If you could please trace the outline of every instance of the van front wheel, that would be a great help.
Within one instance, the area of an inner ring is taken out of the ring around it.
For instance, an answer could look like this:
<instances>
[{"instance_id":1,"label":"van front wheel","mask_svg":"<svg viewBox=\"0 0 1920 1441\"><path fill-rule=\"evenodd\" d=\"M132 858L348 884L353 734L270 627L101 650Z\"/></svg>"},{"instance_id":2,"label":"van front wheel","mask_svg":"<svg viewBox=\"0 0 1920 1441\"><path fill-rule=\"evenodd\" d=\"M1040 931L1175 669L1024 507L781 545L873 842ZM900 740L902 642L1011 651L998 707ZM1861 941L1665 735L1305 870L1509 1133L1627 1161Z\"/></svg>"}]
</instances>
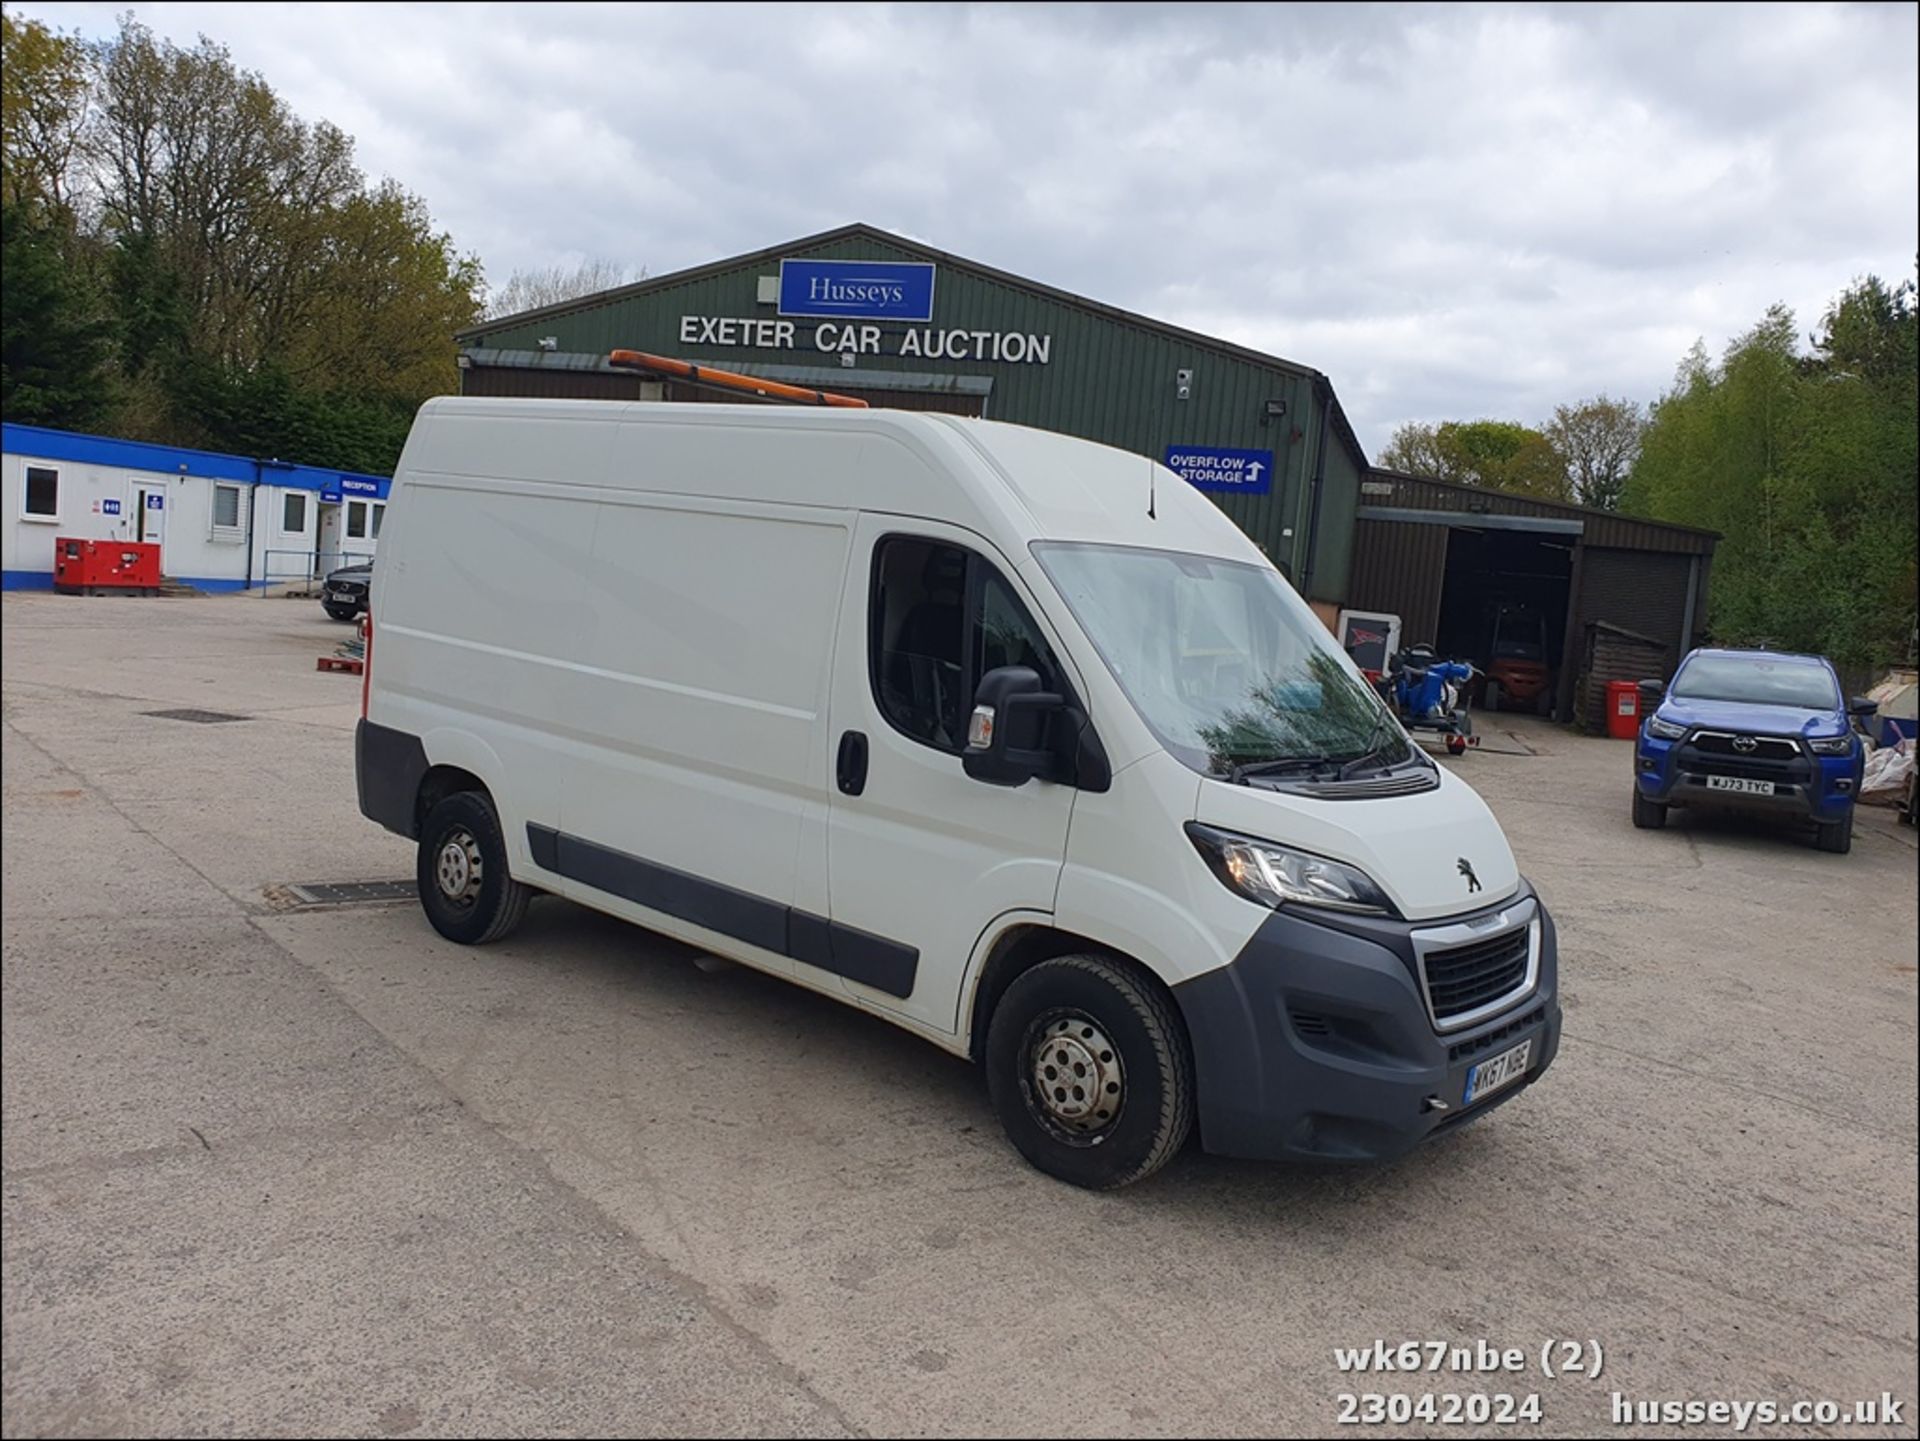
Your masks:
<instances>
[{"instance_id":1,"label":"van front wheel","mask_svg":"<svg viewBox=\"0 0 1920 1441\"><path fill-rule=\"evenodd\" d=\"M1032 1165L1060 1180L1091 1189L1111 1189L1139 1181L1163 1166L1185 1142L1195 1118L1193 1068L1187 1035L1170 999L1126 967L1098 955L1070 955L1045 961L1017 977L1000 1000L990 1023L985 1056L991 1099L1010 1140Z\"/></svg>"},{"instance_id":2,"label":"van front wheel","mask_svg":"<svg viewBox=\"0 0 1920 1441\"><path fill-rule=\"evenodd\" d=\"M521 924L532 890L509 876L505 844L493 804L484 793L469 791L448 795L432 807L420 832L416 883L424 912L436 931L450 940L471 946L503 939Z\"/></svg>"}]
</instances>

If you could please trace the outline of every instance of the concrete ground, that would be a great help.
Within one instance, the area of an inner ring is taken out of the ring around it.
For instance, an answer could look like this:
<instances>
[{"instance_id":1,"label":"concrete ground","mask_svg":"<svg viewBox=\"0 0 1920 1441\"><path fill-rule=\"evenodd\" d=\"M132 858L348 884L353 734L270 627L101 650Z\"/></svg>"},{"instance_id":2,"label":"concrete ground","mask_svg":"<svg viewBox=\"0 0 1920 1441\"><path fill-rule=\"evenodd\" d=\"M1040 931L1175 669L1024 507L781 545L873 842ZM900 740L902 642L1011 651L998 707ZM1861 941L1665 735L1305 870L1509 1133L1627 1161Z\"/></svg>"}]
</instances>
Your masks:
<instances>
[{"instance_id":1,"label":"concrete ground","mask_svg":"<svg viewBox=\"0 0 1920 1441\"><path fill-rule=\"evenodd\" d=\"M1548 1436L1608 1428L1612 1392L1637 1400L1903 1398L1903 1422L1871 1434L1913 1435L1916 1391L1916 857L1914 832L1865 811L1851 857L1821 855L1798 837L1688 819L1654 834L1629 827L1627 747L1521 720L1455 765L1485 793L1560 924L1567 1033L1555 1071L1496 1115L1385 1170L1308 1172L1186 1155L1143 1187L1089 1196L1031 1172L1004 1142L973 1070L878 1021L739 968L708 975L688 950L562 902L542 899L510 943L471 951L439 941L412 903L289 908L284 883L410 877L411 847L357 815L350 741L360 682L312 668L344 633L310 603L250 598L139 601L8 594L4 601L4 1429L6 1435L686 1433L1104 1435L1327 1433L1343 1392L1536 1392ZM1333 1347L1479 1338L1528 1350L1525 1375L1343 1376ZM1602 1377L1541 1376L1537 1352L1550 1337L1601 1343ZM170 706L222 709L249 719L205 726L141 714Z\"/></svg>"}]
</instances>

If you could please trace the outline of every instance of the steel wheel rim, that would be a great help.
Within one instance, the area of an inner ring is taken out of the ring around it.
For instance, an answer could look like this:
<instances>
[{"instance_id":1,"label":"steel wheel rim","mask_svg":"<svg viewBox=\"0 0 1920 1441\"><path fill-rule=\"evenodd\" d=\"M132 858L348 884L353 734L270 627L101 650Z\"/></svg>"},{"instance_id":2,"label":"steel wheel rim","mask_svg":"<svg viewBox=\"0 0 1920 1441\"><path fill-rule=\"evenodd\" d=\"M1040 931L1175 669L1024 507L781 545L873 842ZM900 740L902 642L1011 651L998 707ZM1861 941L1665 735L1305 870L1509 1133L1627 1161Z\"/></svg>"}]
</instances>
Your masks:
<instances>
[{"instance_id":1,"label":"steel wheel rim","mask_svg":"<svg viewBox=\"0 0 1920 1441\"><path fill-rule=\"evenodd\" d=\"M451 905L464 908L473 905L477 900L483 879L483 861L477 840L470 831L462 827L449 831L435 857L435 883L441 897Z\"/></svg>"},{"instance_id":2,"label":"steel wheel rim","mask_svg":"<svg viewBox=\"0 0 1920 1441\"><path fill-rule=\"evenodd\" d=\"M1126 1099L1126 1077L1119 1051L1099 1021L1079 1010L1053 1010L1036 1019L1028 1028L1022 1052L1022 1081L1030 1111L1050 1133L1072 1145L1098 1145L1118 1124Z\"/></svg>"}]
</instances>

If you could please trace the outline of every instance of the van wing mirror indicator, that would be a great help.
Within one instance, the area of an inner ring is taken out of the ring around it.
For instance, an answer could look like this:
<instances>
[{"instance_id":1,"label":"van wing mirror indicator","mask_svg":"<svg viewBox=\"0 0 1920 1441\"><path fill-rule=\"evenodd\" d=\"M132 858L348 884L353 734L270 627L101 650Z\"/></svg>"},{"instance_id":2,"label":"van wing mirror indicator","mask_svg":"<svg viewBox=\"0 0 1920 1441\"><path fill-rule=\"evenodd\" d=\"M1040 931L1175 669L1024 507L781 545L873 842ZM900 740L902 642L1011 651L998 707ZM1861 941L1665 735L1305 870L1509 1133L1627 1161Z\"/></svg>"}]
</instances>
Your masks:
<instances>
[{"instance_id":1,"label":"van wing mirror indicator","mask_svg":"<svg viewBox=\"0 0 1920 1441\"><path fill-rule=\"evenodd\" d=\"M1004 666L988 672L980 679L969 727L969 745L963 753L963 766L968 777L992 784L1018 786L1035 777L1053 774L1060 768L1055 752L1048 744L1051 717L1065 710L1065 699L1057 693L1042 691L1039 674L1028 666Z\"/></svg>"}]
</instances>

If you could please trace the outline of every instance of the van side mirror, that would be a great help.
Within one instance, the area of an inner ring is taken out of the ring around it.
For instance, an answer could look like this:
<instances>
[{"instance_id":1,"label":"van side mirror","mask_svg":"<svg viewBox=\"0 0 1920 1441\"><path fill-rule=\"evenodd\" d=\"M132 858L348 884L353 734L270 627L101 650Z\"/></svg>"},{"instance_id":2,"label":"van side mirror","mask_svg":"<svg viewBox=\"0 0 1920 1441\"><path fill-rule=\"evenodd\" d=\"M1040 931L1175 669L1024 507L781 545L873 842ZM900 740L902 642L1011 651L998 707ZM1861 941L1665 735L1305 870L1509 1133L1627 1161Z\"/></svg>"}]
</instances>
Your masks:
<instances>
[{"instance_id":1,"label":"van side mirror","mask_svg":"<svg viewBox=\"0 0 1920 1441\"><path fill-rule=\"evenodd\" d=\"M1866 697L1856 696L1849 701L1848 711L1850 716L1861 719L1867 719L1876 715L1878 710L1878 702Z\"/></svg>"},{"instance_id":2,"label":"van side mirror","mask_svg":"<svg viewBox=\"0 0 1920 1441\"><path fill-rule=\"evenodd\" d=\"M1065 708L1063 696L1042 690L1039 674L1028 666L1004 666L985 673L977 688L962 765L968 777L992 784L1015 786L1056 769L1056 757L1046 744L1051 717Z\"/></svg>"}]
</instances>

